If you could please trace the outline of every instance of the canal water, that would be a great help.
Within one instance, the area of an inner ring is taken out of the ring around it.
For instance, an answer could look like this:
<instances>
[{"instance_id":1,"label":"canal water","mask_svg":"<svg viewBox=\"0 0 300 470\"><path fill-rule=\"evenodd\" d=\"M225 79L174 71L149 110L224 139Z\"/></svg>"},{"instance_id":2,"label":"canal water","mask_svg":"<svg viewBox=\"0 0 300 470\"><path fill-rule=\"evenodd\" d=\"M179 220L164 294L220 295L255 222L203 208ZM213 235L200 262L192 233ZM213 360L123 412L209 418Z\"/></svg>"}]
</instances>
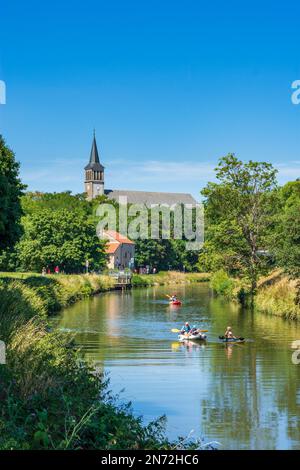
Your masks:
<instances>
[{"instance_id":1,"label":"canal water","mask_svg":"<svg viewBox=\"0 0 300 470\"><path fill-rule=\"evenodd\" d=\"M120 401L132 401L135 414L143 414L145 423L161 415L167 415L167 433L170 438L187 435L204 437L205 441L217 440L221 445L220 449L300 449L300 365L293 364L291 342L300 338L300 325L295 323L245 310L234 304L213 296L206 284L191 284L186 286L145 288L124 292L110 292L77 303L66 309L54 320L58 328L74 332L76 340L86 357L109 373L111 391L120 394ZM182 344L177 341L177 335L171 332L171 328L180 328L186 320L208 330L208 341L204 344ZM248 339L245 344L223 345L218 338L229 324L235 333ZM170 307L166 295L175 291L183 301L182 307Z\"/></svg>"}]
</instances>

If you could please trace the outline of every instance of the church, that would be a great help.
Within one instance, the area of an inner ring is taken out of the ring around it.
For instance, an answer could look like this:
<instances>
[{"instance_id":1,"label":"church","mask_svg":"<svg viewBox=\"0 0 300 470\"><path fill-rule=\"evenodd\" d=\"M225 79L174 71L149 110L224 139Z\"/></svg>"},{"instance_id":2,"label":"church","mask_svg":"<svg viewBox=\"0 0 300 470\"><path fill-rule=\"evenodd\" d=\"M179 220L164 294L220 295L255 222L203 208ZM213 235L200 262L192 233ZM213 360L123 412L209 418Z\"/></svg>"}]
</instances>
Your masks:
<instances>
[{"instance_id":1,"label":"church","mask_svg":"<svg viewBox=\"0 0 300 470\"><path fill-rule=\"evenodd\" d=\"M113 200L122 203L122 198L126 197L129 204L144 204L148 207L161 204L166 204L170 206L176 204L184 204L195 207L197 203L195 199L190 194L186 193L151 192L119 189L105 189L105 167L101 164L97 147L96 138L94 133L89 162L85 167L85 192L89 201L100 195L104 195Z\"/></svg>"}]
</instances>

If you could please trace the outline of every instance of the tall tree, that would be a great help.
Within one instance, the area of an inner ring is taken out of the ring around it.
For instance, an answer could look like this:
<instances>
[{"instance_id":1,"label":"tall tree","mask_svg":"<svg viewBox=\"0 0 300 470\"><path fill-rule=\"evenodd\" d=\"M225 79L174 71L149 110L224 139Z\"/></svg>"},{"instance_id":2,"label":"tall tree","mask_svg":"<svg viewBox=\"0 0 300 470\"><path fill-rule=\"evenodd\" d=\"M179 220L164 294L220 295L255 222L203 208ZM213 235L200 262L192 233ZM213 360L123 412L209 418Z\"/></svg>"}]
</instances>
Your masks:
<instances>
[{"instance_id":1,"label":"tall tree","mask_svg":"<svg viewBox=\"0 0 300 470\"><path fill-rule=\"evenodd\" d=\"M280 210L276 219L276 223L274 233L272 237L272 249L276 257L276 261L287 273L296 278L300 278L300 180L296 180L296 181L288 183L280 189L280 201L281 203Z\"/></svg>"},{"instance_id":2,"label":"tall tree","mask_svg":"<svg viewBox=\"0 0 300 470\"><path fill-rule=\"evenodd\" d=\"M20 220L22 213L20 201L20 198L26 186L22 184L19 175L19 163L15 161L15 156L12 150L8 148L1 134L0 137L0 252L13 246L20 236L21 232L20 224Z\"/></svg>"},{"instance_id":3,"label":"tall tree","mask_svg":"<svg viewBox=\"0 0 300 470\"><path fill-rule=\"evenodd\" d=\"M16 246L17 254L21 269L28 271L41 271L42 267L47 267L52 270L57 265L67 273L76 273L84 271L86 259L89 261L91 269L96 270L103 269L106 265L105 242L99 240L96 234L96 220L92 217L87 217L81 210L81 208L75 209L71 212L66 209L61 209L53 210L44 208L34 213L23 217L22 221L24 228L24 234L21 240Z\"/></svg>"},{"instance_id":4,"label":"tall tree","mask_svg":"<svg viewBox=\"0 0 300 470\"><path fill-rule=\"evenodd\" d=\"M276 178L276 171L271 164L264 162L257 162L251 161L244 163L236 158L234 154L230 154L220 160L215 172L219 183L209 183L202 192L205 198L206 216L206 223L207 227L204 249L200 257L200 265L205 263L217 267L221 267L234 274L241 274L249 278L251 285L251 293L255 292L258 274L265 268L270 258L266 249L266 239L274 221L273 217L278 205Z\"/></svg>"}]
</instances>

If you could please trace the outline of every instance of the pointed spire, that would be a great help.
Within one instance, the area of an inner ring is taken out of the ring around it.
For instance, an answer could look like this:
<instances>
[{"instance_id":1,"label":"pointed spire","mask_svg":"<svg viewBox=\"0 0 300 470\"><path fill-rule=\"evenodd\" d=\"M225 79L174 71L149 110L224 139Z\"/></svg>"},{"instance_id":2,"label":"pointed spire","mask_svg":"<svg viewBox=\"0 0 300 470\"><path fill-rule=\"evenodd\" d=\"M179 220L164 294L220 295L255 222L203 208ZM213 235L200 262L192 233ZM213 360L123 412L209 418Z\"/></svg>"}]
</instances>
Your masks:
<instances>
[{"instance_id":1,"label":"pointed spire","mask_svg":"<svg viewBox=\"0 0 300 470\"><path fill-rule=\"evenodd\" d=\"M88 169L92 169L96 171L102 171L105 169L104 168L100 163L99 155L96 140L95 130L94 128L93 135L92 147L91 149L89 163L85 168L86 170Z\"/></svg>"},{"instance_id":2,"label":"pointed spire","mask_svg":"<svg viewBox=\"0 0 300 470\"><path fill-rule=\"evenodd\" d=\"M98 151L97 146L95 132L95 128L94 130L93 137L93 141L90 156L90 164L99 163L100 163Z\"/></svg>"}]
</instances>

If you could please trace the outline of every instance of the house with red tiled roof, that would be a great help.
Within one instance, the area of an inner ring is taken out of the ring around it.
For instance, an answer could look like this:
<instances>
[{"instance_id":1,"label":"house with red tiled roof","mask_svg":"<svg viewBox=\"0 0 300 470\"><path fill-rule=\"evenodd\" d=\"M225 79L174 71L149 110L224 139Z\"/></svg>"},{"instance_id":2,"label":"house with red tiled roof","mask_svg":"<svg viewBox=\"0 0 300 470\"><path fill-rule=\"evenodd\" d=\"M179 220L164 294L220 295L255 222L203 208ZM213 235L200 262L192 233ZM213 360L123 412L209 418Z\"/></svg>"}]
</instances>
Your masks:
<instances>
[{"instance_id":1,"label":"house with red tiled roof","mask_svg":"<svg viewBox=\"0 0 300 470\"><path fill-rule=\"evenodd\" d=\"M108 240L106 251L108 258L108 269L122 269L129 268L133 263L134 256L135 250L135 243L126 237L119 233L115 231L111 230L107 230L103 232L103 237Z\"/></svg>"}]
</instances>

